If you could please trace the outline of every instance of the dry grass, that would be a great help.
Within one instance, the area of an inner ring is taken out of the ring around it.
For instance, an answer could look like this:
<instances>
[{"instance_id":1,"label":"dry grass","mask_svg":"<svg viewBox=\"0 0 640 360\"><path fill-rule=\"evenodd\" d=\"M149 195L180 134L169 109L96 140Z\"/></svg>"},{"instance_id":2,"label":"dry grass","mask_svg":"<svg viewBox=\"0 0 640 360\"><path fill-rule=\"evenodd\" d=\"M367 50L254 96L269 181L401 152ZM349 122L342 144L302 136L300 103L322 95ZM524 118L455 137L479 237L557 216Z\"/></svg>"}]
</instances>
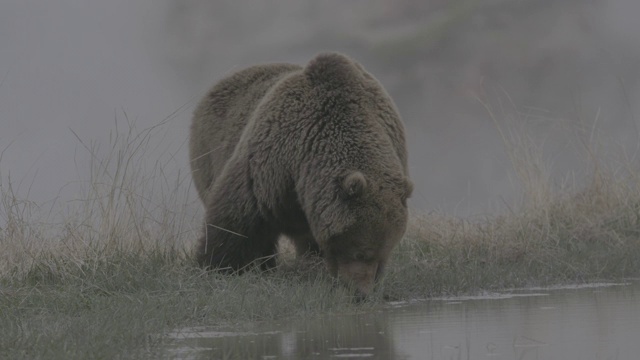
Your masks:
<instances>
[{"instance_id":1,"label":"dry grass","mask_svg":"<svg viewBox=\"0 0 640 360\"><path fill-rule=\"evenodd\" d=\"M105 153L96 143L88 143L76 136L80 148L85 150L90 158L87 178L79 179L77 185L78 192L74 198L63 202L57 199L43 207L17 195L11 182L3 178L0 196L0 222L4 227L1 232L2 260L0 274L22 274L44 256L59 257L79 266L86 261L101 259L110 254L143 254L161 250L168 253L184 252L184 244L197 230L188 214L194 214L189 208L199 206L187 200L191 181L189 174L176 173L170 180L165 173L170 166L158 166L163 162L168 165L175 159L174 154L159 150L157 143L161 142L166 121L150 128L139 131L131 122L123 133L117 127L110 136L110 142ZM154 142L156 136L161 139Z\"/></svg>"}]
</instances>

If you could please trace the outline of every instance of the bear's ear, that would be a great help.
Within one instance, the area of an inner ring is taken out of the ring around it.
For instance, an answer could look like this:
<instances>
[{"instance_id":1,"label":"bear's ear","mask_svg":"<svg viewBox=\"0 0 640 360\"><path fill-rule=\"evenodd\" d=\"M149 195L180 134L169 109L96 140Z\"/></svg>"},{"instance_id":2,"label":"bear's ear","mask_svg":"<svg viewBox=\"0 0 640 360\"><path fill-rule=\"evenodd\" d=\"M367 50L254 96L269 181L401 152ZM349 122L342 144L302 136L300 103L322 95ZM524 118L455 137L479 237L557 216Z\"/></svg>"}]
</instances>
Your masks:
<instances>
[{"instance_id":1,"label":"bear's ear","mask_svg":"<svg viewBox=\"0 0 640 360\"><path fill-rule=\"evenodd\" d=\"M354 76L361 76L360 71L355 65L352 59L340 53L320 53L305 66L304 72L309 79L314 83L319 84L319 83L350 84L353 80Z\"/></svg>"},{"instance_id":2,"label":"bear's ear","mask_svg":"<svg viewBox=\"0 0 640 360\"><path fill-rule=\"evenodd\" d=\"M414 186L412 181L408 178L404 178L404 191L403 196L401 199L402 203L404 207L407 207L407 201L408 199L411 195L413 191Z\"/></svg>"},{"instance_id":3,"label":"bear's ear","mask_svg":"<svg viewBox=\"0 0 640 360\"><path fill-rule=\"evenodd\" d=\"M414 189L414 185L412 181L408 178L405 178L405 197L408 198L411 196Z\"/></svg>"},{"instance_id":4,"label":"bear's ear","mask_svg":"<svg viewBox=\"0 0 640 360\"><path fill-rule=\"evenodd\" d=\"M347 199L351 199L359 197L363 194L367 184L366 178L361 172L357 171L353 171L348 174L342 179L341 186L341 194L343 198Z\"/></svg>"}]
</instances>

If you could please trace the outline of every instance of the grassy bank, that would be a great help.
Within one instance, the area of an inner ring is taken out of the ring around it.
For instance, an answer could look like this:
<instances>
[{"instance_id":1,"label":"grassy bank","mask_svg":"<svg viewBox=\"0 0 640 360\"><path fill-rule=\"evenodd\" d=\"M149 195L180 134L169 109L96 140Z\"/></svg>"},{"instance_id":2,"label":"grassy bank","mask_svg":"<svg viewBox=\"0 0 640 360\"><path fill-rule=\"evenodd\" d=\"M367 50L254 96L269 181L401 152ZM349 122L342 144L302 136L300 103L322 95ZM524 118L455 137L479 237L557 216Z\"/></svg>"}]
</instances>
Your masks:
<instances>
[{"instance_id":1,"label":"grassy bank","mask_svg":"<svg viewBox=\"0 0 640 360\"><path fill-rule=\"evenodd\" d=\"M205 273L195 266L190 256L193 241L199 234L199 215L186 215L200 204L188 198L189 176L169 181L158 161L146 162L149 140L155 136L153 131L120 133L112 138L111 150L104 153L80 141L91 155L90 175L79 199L55 214L18 196L10 182L3 180L1 190L0 283L0 358L74 358L163 357L155 352L162 340L161 334L182 326L225 325L287 317L309 317L321 314L367 311L384 305L389 300L405 300L526 286L610 280L640 275L640 182L632 176L611 175L600 167L588 187L553 195L545 186L525 186L532 201L513 213L473 222L437 214L414 214L406 236L394 253L386 277L374 296L365 303L354 304L349 294L333 283L319 262L293 260L283 245L283 262L274 272L227 276ZM537 164L521 154L520 173L529 178L526 164Z\"/></svg>"}]
</instances>

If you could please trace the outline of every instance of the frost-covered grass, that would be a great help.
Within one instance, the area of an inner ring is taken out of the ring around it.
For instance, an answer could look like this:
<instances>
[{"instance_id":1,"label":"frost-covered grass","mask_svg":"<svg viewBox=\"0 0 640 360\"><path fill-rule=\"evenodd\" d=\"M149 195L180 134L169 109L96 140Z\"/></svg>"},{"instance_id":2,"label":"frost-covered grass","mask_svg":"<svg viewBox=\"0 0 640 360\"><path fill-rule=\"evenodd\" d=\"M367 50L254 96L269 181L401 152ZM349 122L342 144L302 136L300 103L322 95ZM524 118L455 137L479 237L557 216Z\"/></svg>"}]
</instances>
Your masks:
<instances>
[{"instance_id":1,"label":"frost-covered grass","mask_svg":"<svg viewBox=\"0 0 640 360\"><path fill-rule=\"evenodd\" d=\"M281 266L269 273L250 272L241 276L226 276L201 271L191 257L191 248L200 231L200 215L192 210L202 205L188 196L190 181L189 174L167 177L161 161L149 162L151 144L156 128L137 132L131 127L127 133L114 133L109 151L103 153L95 146L78 141L91 154L90 169L81 197L52 217L49 211L17 195L11 182L2 177L0 215L0 358L117 358L164 357L157 351L164 340L162 334L183 326L210 325L232 325L244 322L372 310L391 300L404 300L454 294L470 294L489 289L610 280L640 275L640 183L630 170L627 175L612 175L600 166L588 187L556 193L537 174L540 165L530 152L517 148L526 142L504 135L530 201L519 210L504 215L471 221L438 214L413 214L407 234L394 253L386 275L373 297L362 303L354 303L349 293L332 281L319 261L294 259L284 242Z\"/></svg>"}]
</instances>

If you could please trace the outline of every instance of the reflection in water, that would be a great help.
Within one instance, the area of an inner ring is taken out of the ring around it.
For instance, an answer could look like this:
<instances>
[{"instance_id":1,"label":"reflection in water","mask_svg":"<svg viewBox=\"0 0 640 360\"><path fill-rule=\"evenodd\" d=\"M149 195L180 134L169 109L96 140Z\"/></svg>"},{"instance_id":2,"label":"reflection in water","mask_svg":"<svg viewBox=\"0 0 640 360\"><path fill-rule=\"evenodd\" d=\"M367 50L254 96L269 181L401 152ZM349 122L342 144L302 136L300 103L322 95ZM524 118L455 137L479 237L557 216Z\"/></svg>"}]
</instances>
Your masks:
<instances>
[{"instance_id":1,"label":"reflection in water","mask_svg":"<svg viewBox=\"0 0 640 360\"><path fill-rule=\"evenodd\" d=\"M435 299L413 304L394 304L376 312L351 315L334 315L302 320L294 320L229 329L187 328L169 334L171 348L167 349L170 356L193 359L225 358L292 359L356 358L381 359L635 359L640 353L640 283L629 285L613 285L564 289L539 289L487 296Z\"/></svg>"}]
</instances>

